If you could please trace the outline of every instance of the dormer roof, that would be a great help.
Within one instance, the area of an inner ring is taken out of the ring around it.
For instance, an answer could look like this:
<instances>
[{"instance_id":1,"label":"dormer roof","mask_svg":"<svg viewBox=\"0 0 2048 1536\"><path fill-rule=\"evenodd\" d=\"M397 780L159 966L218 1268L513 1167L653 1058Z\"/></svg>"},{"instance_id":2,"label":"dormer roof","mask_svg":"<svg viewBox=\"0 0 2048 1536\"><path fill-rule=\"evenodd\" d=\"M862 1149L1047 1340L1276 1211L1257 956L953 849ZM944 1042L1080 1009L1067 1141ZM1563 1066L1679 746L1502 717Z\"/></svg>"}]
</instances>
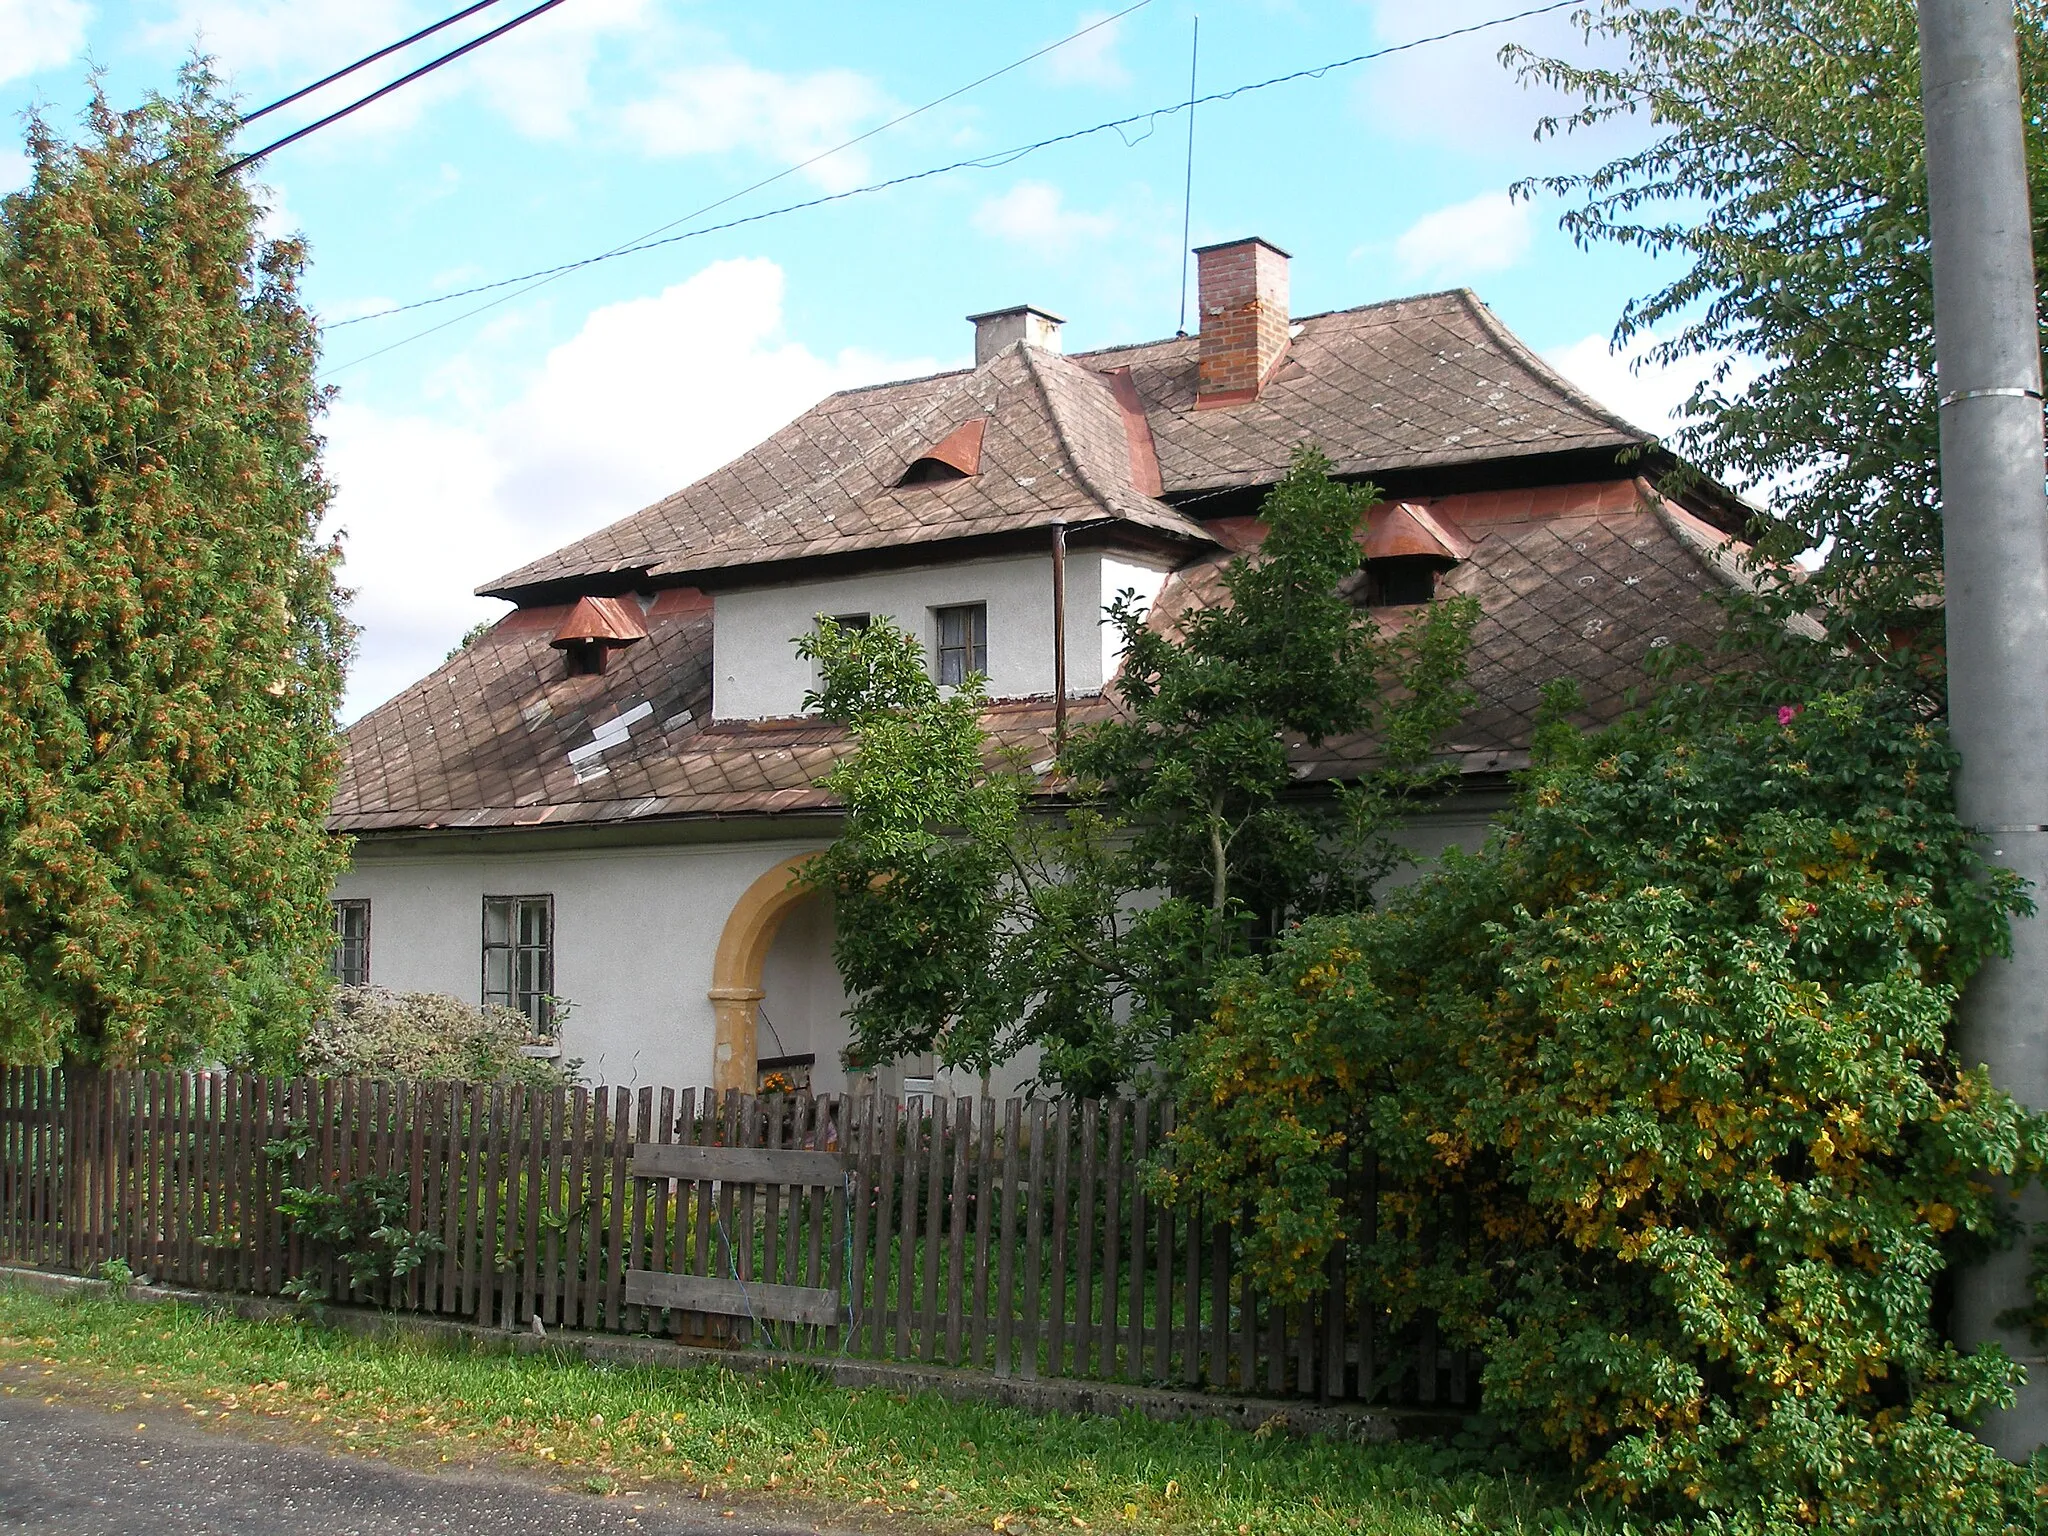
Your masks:
<instances>
[{"instance_id":1,"label":"dormer roof","mask_svg":"<svg viewBox=\"0 0 2048 1536\"><path fill-rule=\"evenodd\" d=\"M1404 502L1373 508L1368 514L1363 549L1366 560L1425 557L1453 563L1466 559L1471 551L1471 543L1463 534L1418 503Z\"/></svg>"},{"instance_id":2,"label":"dormer roof","mask_svg":"<svg viewBox=\"0 0 2048 1536\"><path fill-rule=\"evenodd\" d=\"M576 602L549 642L554 648L564 648L573 644L594 642L612 646L625 646L646 638L647 629L636 604L618 598L585 596Z\"/></svg>"}]
</instances>

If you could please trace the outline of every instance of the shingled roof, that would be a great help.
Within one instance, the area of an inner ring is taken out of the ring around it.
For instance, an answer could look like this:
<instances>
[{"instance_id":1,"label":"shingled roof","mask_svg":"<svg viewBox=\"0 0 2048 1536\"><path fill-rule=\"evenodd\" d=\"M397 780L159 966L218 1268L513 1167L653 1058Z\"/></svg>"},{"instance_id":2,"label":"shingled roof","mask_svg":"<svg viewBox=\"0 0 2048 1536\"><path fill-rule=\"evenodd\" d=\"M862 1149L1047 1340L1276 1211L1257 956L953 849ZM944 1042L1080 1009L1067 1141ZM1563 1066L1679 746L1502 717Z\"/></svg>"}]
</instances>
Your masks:
<instances>
[{"instance_id":1,"label":"shingled roof","mask_svg":"<svg viewBox=\"0 0 2048 1536\"><path fill-rule=\"evenodd\" d=\"M566 676L547 646L568 605L522 609L354 727L330 824L347 833L636 822L656 818L814 813L831 805L816 783L846 746L842 733L813 719L714 723L710 715L711 604L693 590L660 593L644 613L648 635L602 676ZM1741 578L1719 532L1663 499L1644 480L1615 481L1447 496L1422 503L1430 519L1470 544L1470 556L1444 577L1443 591L1477 597L1483 614L1473 638L1469 680L1478 700L1446 747L1468 774L1487 777L1523 766L1543 685L1562 677L1579 682L1589 724L1612 719L1647 676L1645 661L1666 644L1711 647L1723 619L1711 591ZM1190 562L1171 578L1152 611L1159 625L1219 597L1227 547ZM1043 761L1054 724L1049 699L999 702L986 721L999 740ZM1363 738L1296 752L1304 779L1345 777L1374 750ZM1069 718L1082 723L1111 707L1102 699L1076 701ZM1224 544L1240 545L1242 529L1216 528Z\"/></svg>"},{"instance_id":2,"label":"shingled roof","mask_svg":"<svg viewBox=\"0 0 2048 1536\"><path fill-rule=\"evenodd\" d=\"M1316 443L1344 476L1364 476L1588 450L1621 451L1651 438L1572 387L1518 341L1470 291L1461 289L1300 319L1285 360L1256 400L1222 410L1195 409L1199 343L1191 336L1067 357L1014 344L980 368L837 393L728 464L664 500L485 585L484 594L531 602L591 585L624 588L731 576L736 568L1068 524L1117 523L1196 548L1209 542L1196 516L1203 495L1273 482L1300 443ZM931 484L900 486L904 471L972 419L987 419L975 474Z\"/></svg>"}]
</instances>

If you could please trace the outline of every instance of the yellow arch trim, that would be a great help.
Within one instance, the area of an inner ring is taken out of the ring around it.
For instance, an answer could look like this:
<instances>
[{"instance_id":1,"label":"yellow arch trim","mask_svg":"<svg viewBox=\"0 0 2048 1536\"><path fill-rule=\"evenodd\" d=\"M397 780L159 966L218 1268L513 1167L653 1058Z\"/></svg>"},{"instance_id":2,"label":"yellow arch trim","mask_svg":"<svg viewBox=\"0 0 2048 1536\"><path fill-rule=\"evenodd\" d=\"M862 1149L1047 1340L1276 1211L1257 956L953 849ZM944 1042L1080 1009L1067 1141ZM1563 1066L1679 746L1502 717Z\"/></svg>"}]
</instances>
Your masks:
<instances>
[{"instance_id":1,"label":"yellow arch trim","mask_svg":"<svg viewBox=\"0 0 2048 1536\"><path fill-rule=\"evenodd\" d=\"M715 955L710 998L715 1014L714 1087L752 1093L756 1086L758 1061L757 1006L764 996L762 975L766 957L787 914L815 892L798 880L799 873L816 855L803 853L780 862L757 878L736 901L724 925Z\"/></svg>"}]
</instances>

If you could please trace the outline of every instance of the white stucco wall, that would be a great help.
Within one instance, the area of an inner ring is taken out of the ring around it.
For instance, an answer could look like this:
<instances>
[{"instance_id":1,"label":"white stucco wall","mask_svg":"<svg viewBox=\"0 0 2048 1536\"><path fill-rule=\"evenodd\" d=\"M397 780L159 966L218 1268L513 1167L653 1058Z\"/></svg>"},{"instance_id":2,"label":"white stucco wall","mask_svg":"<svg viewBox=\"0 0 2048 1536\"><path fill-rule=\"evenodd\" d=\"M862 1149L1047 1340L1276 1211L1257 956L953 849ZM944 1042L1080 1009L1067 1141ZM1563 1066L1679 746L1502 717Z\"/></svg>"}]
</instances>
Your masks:
<instances>
[{"instance_id":1,"label":"white stucco wall","mask_svg":"<svg viewBox=\"0 0 2048 1536\"><path fill-rule=\"evenodd\" d=\"M353 868L336 884L335 896L371 900L371 984L396 990L439 992L474 1003L481 1000L481 904L485 895L552 895L555 915L555 992L575 1005L562 1030L564 1055L582 1059L587 1082L700 1086L711 1082L715 1023L708 996L716 947L731 907L754 880L784 859L820 845L778 842L554 852L475 853L441 848L389 853L366 841L358 844Z\"/></svg>"},{"instance_id":2,"label":"white stucco wall","mask_svg":"<svg viewBox=\"0 0 2048 1536\"><path fill-rule=\"evenodd\" d=\"M817 615L867 614L887 618L922 640L928 654L936 650L936 609L978 602L987 604L989 677L992 695L1001 699L1047 695L1054 691L1052 565L1050 552L883 571L717 593L714 598L713 715L726 720L795 716L816 680L812 666L795 655L794 640L811 629ZM1126 554L1083 548L1070 551L1067 563L1067 685L1070 696L1096 693L1116 663L1114 637L1100 625L1103 607L1121 588L1134 587L1151 599L1165 581L1166 569Z\"/></svg>"},{"instance_id":3,"label":"white stucco wall","mask_svg":"<svg viewBox=\"0 0 2048 1536\"><path fill-rule=\"evenodd\" d=\"M563 1028L564 1053L582 1060L584 1081L697 1088L711 1082L715 1025L709 997L715 952L729 913L753 881L791 856L820 848L818 839L555 850L478 850L431 840L394 848L371 839L358 843L354 865L336 885L334 896L371 901L371 983L394 990L439 992L473 1003L481 1000L481 910L484 896L549 895L555 904L555 992L575 1005ZM818 1092L844 1091L845 994L831 958L831 917L826 903L810 898L787 913L762 967L763 1009L774 1028L757 1031L760 1055L815 1053L813 1085ZM1479 847L1503 796L1454 801L1414 821L1399 835L1426 868L1446 846ZM1035 1051L999 1068L992 1086L999 1097L1015 1093L1036 1074ZM971 1072L941 1074L941 1092L971 1094L978 1086ZM900 1092L907 1062L880 1073L883 1091ZM1415 866L1396 873L1389 884L1403 884L1420 872Z\"/></svg>"}]
</instances>

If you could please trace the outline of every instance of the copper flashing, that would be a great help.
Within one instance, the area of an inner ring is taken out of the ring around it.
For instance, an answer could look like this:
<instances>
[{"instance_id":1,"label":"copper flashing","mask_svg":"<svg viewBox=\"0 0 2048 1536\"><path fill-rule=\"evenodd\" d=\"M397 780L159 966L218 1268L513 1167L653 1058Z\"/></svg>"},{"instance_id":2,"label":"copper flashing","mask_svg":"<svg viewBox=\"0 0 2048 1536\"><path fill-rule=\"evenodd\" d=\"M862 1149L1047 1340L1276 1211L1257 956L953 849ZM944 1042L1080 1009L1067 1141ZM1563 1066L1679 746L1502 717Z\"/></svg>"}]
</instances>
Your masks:
<instances>
[{"instance_id":1,"label":"copper flashing","mask_svg":"<svg viewBox=\"0 0 2048 1536\"><path fill-rule=\"evenodd\" d=\"M1129 455L1132 488L1142 495L1158 497L1163 493L1163 484L1149 420L1129 365L1103 371L1122 417Z\"/></svg>"},{"instance_id":2,"label":"copper flashing","mask_svg":"<svg viewBox=\"0 0 2048 1536\"><path fill-rule=\"evenodd\" d=\"M914 471L919 464L934 463L948 467L969 478L979 473L982 444L987 422L987 417L974 417L963 423L920 455L910 467Z\"/></svg>"},{"instance_id":3,"label":"copper flashing","mask_svg":"<svg viewBox=\"0 0 2048 1536\"><path fill-rule=\"evenodd\" d=\"M1423 505L1405 502L1373 508L1369 513L1363 554L1369 560L1424 556L1457 563L1470 556L1473 544L1450 524L1433 516Z\"/></svg>"},{"instance_id":4,"label":"copper flashing","mask_svg":"<svg viewBox=\"0 0 2048 1536\"><path fill-rule=\"evenodd\" d=\"M553 648L566 649L579 642L593 642L608 646L627 646L647 637L647 630L636 604L618 598L585 596L579 599L549 643Z\"/></svg>"}]
</instances>

